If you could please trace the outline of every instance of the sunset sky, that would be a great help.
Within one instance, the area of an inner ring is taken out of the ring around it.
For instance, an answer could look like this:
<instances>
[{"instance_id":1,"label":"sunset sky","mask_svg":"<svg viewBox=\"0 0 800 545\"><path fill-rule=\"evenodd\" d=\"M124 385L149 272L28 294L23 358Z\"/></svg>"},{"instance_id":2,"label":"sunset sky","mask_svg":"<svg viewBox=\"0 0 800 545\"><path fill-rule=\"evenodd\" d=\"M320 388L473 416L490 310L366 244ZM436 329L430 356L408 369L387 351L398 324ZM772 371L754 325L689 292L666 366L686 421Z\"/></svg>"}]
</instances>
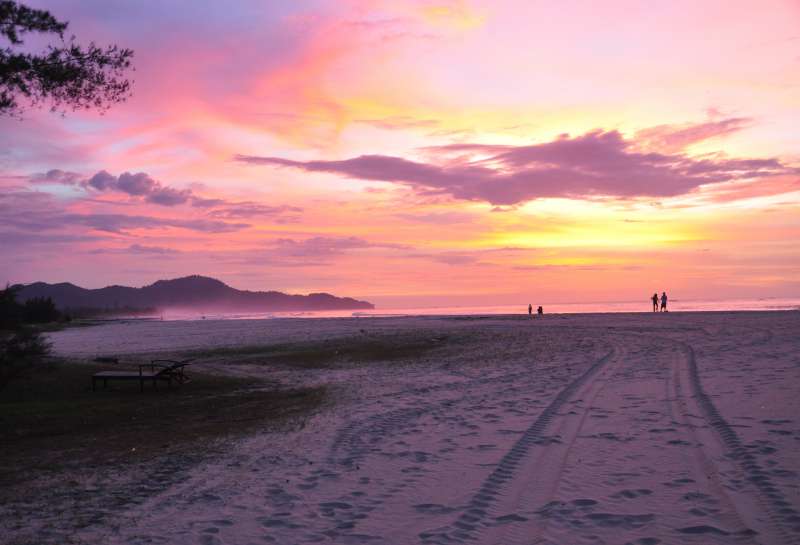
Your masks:
<instances>
[{"instance_id":1,"label":"sunset sky","mask_svg":"<svg viewBox=\"0 0 800 545\"><path fill-rule=\"evenodd\" d=\"M67 281L86 287L135 285L196 273L212 276L238 288L303 293L319 291L368 299L380 307L644 300L657 289L684 299L800 297L800 4L796 1L545 2L535 1L260 1L244 2L63 0L31 1L27 5L49 9L84 43L115 44L135 50L132 97L105 113L29 110L19 119L0 117L0 282Z\"/></svg>"}]
</instances>

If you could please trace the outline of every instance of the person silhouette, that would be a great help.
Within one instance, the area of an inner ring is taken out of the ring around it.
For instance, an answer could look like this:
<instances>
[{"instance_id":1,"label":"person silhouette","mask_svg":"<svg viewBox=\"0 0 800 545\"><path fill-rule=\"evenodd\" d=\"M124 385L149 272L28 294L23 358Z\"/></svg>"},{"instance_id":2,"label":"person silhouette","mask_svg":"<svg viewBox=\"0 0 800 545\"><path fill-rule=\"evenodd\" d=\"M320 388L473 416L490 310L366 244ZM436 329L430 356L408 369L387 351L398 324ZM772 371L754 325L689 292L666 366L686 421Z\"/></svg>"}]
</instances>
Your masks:
<instances>
[{"instance_id":1,"label":"person silhouette","mask_svg":"<svg viewBox=\"0 0 800 545\"><path fill-rule=\"evenodd\" d=\"M541 316L542 314L543 316L543 308L540 304L537 309L537 314Z\"/></svg>"},{"instance_id":2,"label":"person silhouette","mask_svg":"<svg viewBox=\"0 0 800 545\"><path fill-rule=\"evenodd\" d=\"M657 293L654 293L651 299L652 300L653 308L653 312L658 312L658 298L659 300Z\"/></svg>"},{"instance_id":3,"label":"person silhouette","mask_svg":"<svg viewBox=\"0 0 800 545\"><path fill-rule=\"evenodd\" d=\"M531 319L532 317L532 306L533 305L529 304L528 309L528 314Z\"/></svg>"},{"instance_id":4,"label":"person silhouette","mask_svg":"<svg viewBox=\"0 0 800 545\"><path fill-rule=\"evenodd\" d=\"M662 312L667 312L667 304L668 298L666 293L662 291L661 300L661 307L660 307Z\"/></svg>"}]
</instances>

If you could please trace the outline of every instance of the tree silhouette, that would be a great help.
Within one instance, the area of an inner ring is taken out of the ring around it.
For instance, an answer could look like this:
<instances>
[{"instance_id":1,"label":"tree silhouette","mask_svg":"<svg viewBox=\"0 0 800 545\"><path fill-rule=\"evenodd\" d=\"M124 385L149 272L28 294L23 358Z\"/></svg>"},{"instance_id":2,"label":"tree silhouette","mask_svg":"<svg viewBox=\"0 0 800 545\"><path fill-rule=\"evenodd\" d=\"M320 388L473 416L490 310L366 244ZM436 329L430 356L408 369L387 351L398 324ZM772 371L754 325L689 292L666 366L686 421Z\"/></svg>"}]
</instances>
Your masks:
<instances>
[{"instance_id":1,"label":"tree silhouette","mask_svg":"<svg viewBox=\"0 0 800 545\"><path fill-rule=\"evenodd\" d=\"M39 331L30 327L28 323L40 323L58 320L61 316L50 298L39 298L28 300L25 305L20 304L16 298L19 291L19 286L7 286L4 290L0 290L0 392L14 379L20 377L41 363L51 350L49 344Z\"/></svg>"},{"instance_id":2,"label":"tree silhouette","mask_svg":"<svg viewBox=\"0 0 800 545\"><path fill-rule=\"evenodd\" d=\"M113 45L103 48L92 42L84 47L75 43L75 36L63 37L69 23L58 20L46 10L33 9L14 1L0 0L0 35L8 41L8 45L0 49L0 115L18 115L28 106L38 106L44 102L49 102L53 111L88 109L94 108L103 111L113 104L126 100L130 93L130 80L125 77L125 72L131 68L132 50ZM31 33L51 34L58 37L59 45L47 45L45 50L37 54L22 50L24 35Z\"/></svg>"}]
</instances>

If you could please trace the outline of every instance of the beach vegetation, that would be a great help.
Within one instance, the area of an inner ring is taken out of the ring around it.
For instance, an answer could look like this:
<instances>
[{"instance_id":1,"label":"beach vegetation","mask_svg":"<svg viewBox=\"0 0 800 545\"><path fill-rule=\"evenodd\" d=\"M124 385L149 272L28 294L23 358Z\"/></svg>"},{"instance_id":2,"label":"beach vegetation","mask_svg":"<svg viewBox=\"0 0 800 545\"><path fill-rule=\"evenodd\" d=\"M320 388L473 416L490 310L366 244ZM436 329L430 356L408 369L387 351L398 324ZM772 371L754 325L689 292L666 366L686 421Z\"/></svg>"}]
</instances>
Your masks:
<instances>
[{"instance_id":1,"label":"beach vegetation","mask_svg":"<svg viewBox=\"0 0 800 545\"><path fill-rule=\"evenodd\" d=\"M285 432L303 427L308 417L323 406L327 399L325 387L277 388L274 383L250 378L215 376L192 371L190 384L180 387L139 390L136 383L116 383L108 388L92 391L90 377L108 366L60 360L53 362L49 372L26 375L0 395L0 505L49 505L54 496L73 498L76 507L75 524L89 524L98 512L143 501L189 475L199 463L224 454L234 440L257 432Z\"/></svg>"},{"instance_id":2,"label":"beach vegetation","mask_svg":"<svg viewBox=\"0 0 800 545\"><path fill-rule=\"evenodd\" d=\"M384 336L353 336L305 342L219 347L190 351L186 355L194 358L239 357L245 359L250 363L277 364L299 367L324 367L336 364L356 364L417 358L442 345L442 339L399 335L386 335Z\"/></svg>"},{"instance_id":3,"label":"beach vegetation","mask_svg":"<svg viewBox=\"0 0 800 545\"><path fill-rule=\"evenodd\" d=\"M41 364L50 353L50 346L42 333L32 325L58 321L62 316L50 298L33 298L23 304L17 301L18 287L7 287L0 291L0 392L13 380L24 375Z\"/></svg>"}]
</instances>

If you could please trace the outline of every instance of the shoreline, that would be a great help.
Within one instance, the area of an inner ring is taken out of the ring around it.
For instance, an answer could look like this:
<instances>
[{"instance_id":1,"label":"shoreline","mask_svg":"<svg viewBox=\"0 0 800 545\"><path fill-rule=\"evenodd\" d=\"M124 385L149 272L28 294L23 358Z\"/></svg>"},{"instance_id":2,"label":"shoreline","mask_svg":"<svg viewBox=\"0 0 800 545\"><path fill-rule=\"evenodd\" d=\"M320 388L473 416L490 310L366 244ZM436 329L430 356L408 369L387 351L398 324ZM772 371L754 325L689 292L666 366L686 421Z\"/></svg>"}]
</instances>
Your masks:
<instances>
[{"instance_id":1,"label":"shoreline","mask_svg":"<svg viewBox=\"0 0 800 545\"><path fill-rule=\"evenodd\" d=\"M76 327L88 327L110 323L125 322L203 322L226 321L297 320L331 320L354 319L395 319L399 318L434 319L503 318L507 319L520 318L530 318L526 312L510 313L444 313L440 314L430 313L385 313L365 314L354 312L350 315L333 316L317 315L274 315L268 316L208 315L201 317L161 318L157 316L147 317L131 317L123 316L101 319L83 320L75 324L64 324L63 328ZM547 316L574 317L605 315L621 316L632 315L670 314L674 315L693 314L770 313L793 313L800 312L800 304L795 308L753 309L671 310L664 312L622 310L567 312L547 312L542 315L533 314L533 319L540 319Z\"/></svg>"}]
</instances>

